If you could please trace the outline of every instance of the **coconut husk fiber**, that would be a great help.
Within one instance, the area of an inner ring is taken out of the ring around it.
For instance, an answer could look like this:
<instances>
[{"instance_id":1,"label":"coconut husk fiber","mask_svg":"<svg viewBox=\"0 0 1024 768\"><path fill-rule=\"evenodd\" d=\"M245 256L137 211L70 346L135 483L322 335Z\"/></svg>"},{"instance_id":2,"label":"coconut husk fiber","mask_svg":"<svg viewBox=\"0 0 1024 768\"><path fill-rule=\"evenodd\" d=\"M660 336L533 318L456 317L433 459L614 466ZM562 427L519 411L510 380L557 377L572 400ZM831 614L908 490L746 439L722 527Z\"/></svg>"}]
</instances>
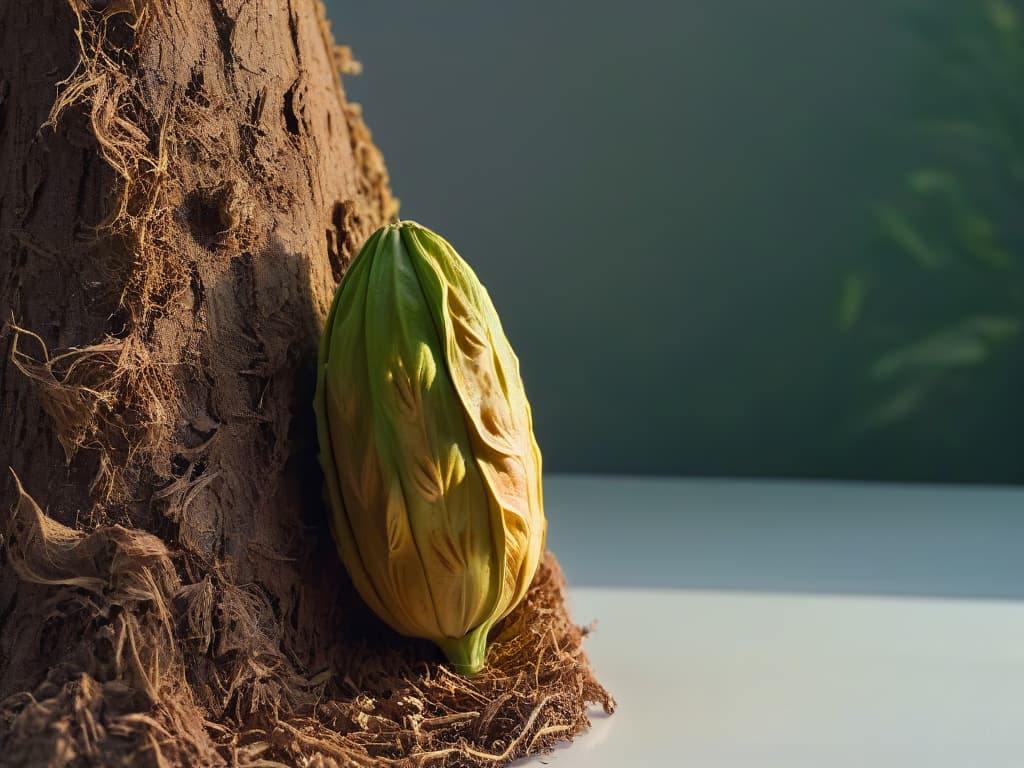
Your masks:
<instances>
[{"instance_id":1,"label":"coconut husk fiber","mask_svg":"<svg viewBox=\"0 0 1024 768\"><path fill-rule=\"evenodd\" d=\"M0 342L0 733L0 766L281 766L502 765L581 733L592 704L611 711L615 703L593 676L581 647L584 633L567 616L558 564L548 554L524 602L494 632L485 673L470 679L452 673L432 644L397 637L359 601L334 551L322 505L311 407L316 343L333 291L359 244L397 211L385 166L356 105L346 102L340 75L357 68L348 49L335 46L321 6L313 0L43 0L0 4Z\"/></svg>"}]
</instances>

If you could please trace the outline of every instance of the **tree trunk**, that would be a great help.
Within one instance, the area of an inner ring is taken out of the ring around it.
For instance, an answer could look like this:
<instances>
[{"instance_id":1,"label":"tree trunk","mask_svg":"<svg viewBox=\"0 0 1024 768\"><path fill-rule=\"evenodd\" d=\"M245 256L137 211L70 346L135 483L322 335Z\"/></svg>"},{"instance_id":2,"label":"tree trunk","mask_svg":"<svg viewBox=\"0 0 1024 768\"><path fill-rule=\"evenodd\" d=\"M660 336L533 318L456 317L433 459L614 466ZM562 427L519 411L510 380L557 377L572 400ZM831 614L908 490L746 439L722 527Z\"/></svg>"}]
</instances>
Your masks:
<instances>
[{"instance_id":1,"label":"tree trunk","mask_svg":"<svg viewBox=\"0 0 1024 768\"><path fill-rule=\"evenodd\" d=\"M0 365L0 467L9 467L0 484L0 762L15 765L172 765L373 764L393 762L503 763L586 727L586 700L612 704L588 670L577 630L564 615L557 566L549 558L522 608L507 620L491 653L492 673L468 681L449 674L428 646L399 638L376 621L353 595L324 523L310 406L316 341L337 281L363 239L397 212L383 163L355 106L346 103L338 71L350 62L345 49L335 48L318 0L41 0L0 4L0 319L7 322ZM514 677L528 658L531 681Z\"/></svg>"}]
</instances>

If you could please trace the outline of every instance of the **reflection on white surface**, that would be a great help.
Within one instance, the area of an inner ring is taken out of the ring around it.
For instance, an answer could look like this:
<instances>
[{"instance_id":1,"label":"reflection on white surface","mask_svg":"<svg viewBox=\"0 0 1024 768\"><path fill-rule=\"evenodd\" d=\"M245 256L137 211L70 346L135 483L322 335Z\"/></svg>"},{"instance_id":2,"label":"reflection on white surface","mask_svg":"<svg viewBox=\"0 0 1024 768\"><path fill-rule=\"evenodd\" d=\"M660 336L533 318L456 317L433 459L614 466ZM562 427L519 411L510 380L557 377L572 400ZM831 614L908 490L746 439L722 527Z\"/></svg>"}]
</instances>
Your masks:
<instances>
[{"instance_id":1,"label":"reflection on white surface","mask_svg":"<svg viewBox=\"0 0 1024 768\"><path fill-rule=\"evenodd\" d=\"M574 589L570 607L576 622L600 621L585 646L599 676L617 698L620 707L612 718L595 717L595 728L569 748L519 764L530 767L547 763L559 768L629 766L716 768L1021 768L1024 764L1024 605L1012 602L793 595L674 590Z\"/></svg>"}]
</instances>

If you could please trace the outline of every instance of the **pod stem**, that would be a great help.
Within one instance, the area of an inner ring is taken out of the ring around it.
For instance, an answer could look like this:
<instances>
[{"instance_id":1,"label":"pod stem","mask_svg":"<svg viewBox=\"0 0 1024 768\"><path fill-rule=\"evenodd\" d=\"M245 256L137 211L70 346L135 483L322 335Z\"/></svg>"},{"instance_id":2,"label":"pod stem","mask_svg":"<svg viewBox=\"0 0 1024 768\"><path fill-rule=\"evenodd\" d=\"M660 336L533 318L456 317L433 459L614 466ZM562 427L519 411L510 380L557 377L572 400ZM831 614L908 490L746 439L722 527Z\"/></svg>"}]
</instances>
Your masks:
<instances>
[{"instance_id":1,"label":"pod stem","mask_svg":"<svg viewBox=\"0 0 1024 768\"><path fill-rule=\"evenodd\" d=\"M477 674L483 667L485 662L488 632L490 628L490 624L483 624L471 631L461 638L442 638L435 641L444 653L456 672L467 676Z\"/></svg>"}]
</instances>

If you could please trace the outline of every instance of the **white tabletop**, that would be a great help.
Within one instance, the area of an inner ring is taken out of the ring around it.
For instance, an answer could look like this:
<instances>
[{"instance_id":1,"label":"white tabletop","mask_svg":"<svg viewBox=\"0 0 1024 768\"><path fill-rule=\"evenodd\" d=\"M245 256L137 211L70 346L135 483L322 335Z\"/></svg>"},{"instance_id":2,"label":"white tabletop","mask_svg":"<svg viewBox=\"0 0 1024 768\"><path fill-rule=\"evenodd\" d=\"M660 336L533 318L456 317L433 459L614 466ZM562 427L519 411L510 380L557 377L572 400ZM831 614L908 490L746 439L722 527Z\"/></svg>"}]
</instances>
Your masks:
<instances>
[{"instance_id":1,"label":"white tabletop","mask_svg":"<svg viewBox=\"0 0 1024 768\"><path fill-rule=\"evenodd\" d=\"M545 479L550 545L567 571L572 614L579 623L599 622L586 647L598 674L618 699L619 711L609 719L594 712L595 728L568 748L521 765L586 766L685 766L689 768L967 768L1024 767L1024 600L1024 490L935 488L771 482L638 480L555 476Z\"/></svg>"}]
</instances>

